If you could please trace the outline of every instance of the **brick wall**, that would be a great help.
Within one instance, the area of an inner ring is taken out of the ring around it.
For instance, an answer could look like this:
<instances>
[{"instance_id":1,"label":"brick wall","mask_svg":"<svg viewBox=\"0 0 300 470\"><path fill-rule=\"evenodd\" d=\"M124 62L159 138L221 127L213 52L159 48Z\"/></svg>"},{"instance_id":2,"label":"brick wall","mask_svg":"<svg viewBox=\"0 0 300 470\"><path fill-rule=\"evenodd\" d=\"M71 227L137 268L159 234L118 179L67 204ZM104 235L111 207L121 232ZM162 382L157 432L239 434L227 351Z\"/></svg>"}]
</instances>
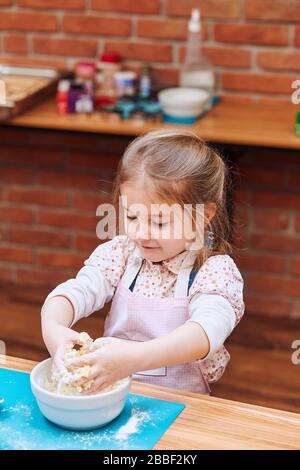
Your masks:
<instances>
[{"instance_id":1,"label":"brick wall","mask_svg":"<svg viewBox=\"0 0 300 470\"><path fill-rule=\"evenodd\" d=\"M237 263L243 274L245 281L245 298L247 311L263 315L299 317L300 313L300 169L299 152L293 151L252 148L243 148L239 149L231 148L230 154L239 153L237 171L236 191L234 197L236 206L235 217L235 241L238 248Z\"/></svg>"},{"instance_id":2,"label":"brick wall","mask_svg":"<svg viewBox=\"0 0 300 470\"><path fill-rule=\"evenodd\" d=\"M204 21L205 52L216 68L219 88L223 93L259 98L270 97L287 99L291 91L291 82L299 77L300 63L300 0L77 0L0 0L0 61L8 62L71 67L76 60L97 57L103 50L114 50L122 55L129 67L138 67L142 60L152 63L154 79L165 85L177 84L180 63L183 59L188 17L192 7L201 7Z\"/></svg>"},{"instance_id":3,"label":"brick wall","mask_svg":"<svg viewBox=\"0 0 300 470\"><path fill-rule=\"evenodd\" d=\"M97 206L102 202L110 200L111 185L119 159L128 141L125 137L116 138L103 136L51 131L18 129L1 127L0 132L0 281L51 288L75 274L93 249L99 244L95 231L97 220L95 213ZM225 153L238 159L235 193L235 239L238 249L237 262L242 271L245 281L245 295L248 312L287 317L300 317L300 161L297 151L260 149L241 147L225 147Z\"/></svg>"},{"instance_id":4,"label":"brick wall","mask_svg":"<svg viewBox=\"0 0 300 470\"><path fill-rule=\"evenodd\" d=\"M99 138L87 135L40 131L6 129L2 127L0 131L0 256L0 281L51 287L75 273L89 253L99 244L96 234L96 225L99 219L95 215L97 206L101 203L111 201L112 182L119 159L126 145L121 138Z\"/></svg>"}]
</instances>

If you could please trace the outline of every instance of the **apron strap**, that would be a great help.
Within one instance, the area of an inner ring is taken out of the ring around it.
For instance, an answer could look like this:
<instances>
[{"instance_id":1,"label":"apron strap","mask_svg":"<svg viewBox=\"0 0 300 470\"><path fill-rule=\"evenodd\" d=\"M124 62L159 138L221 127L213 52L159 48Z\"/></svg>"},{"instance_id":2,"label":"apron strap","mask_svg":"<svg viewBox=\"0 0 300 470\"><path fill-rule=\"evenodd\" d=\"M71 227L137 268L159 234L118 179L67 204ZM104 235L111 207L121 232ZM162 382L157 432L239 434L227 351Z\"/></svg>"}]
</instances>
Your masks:
<instances>
[{"instance_id":1,"label":"apron strap","mask_svg":"<svg viewBox=\"0 0 300 470\"><path fill-rule=\"evenodd\" d=\"M127 264L125 271L122 277L122 283L128 288L130 288L138 273L141 268L143 259L135 259L133 263L131 264Z\"/></svg>"},{"instance_id":2,"label":"apron strap","mask_svg":"<svg viewBox=\"0 0 300 470\"><path fill-rule=\"evenodd\" d=\"M184 261L178 274L175 289L174 297L185 297L187 296L189 284L190 274L193 269L193 265L196 258L196 256L195 252L191 251Z\"/></svg>"}]
</instances>

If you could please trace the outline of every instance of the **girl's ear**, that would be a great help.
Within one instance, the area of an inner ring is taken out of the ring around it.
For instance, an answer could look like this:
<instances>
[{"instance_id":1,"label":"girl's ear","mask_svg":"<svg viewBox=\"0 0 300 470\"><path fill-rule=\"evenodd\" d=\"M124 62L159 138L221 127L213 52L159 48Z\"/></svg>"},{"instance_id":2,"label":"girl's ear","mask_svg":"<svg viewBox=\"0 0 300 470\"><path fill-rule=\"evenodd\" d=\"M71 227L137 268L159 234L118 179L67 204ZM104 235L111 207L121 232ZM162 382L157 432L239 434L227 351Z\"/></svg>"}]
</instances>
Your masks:
<instances>
[{"instance_id":1,"label":"girl's ear","mask_svg":"<svg viewBox=\"0 0 300 470\"><path fill-rule=\"evenodd\" d=\"M206 203L204 208L204 212L205 220L207 220L210 222L214 217L216 213L217 207L215 203Z\"/></svg>"}]
</instances>

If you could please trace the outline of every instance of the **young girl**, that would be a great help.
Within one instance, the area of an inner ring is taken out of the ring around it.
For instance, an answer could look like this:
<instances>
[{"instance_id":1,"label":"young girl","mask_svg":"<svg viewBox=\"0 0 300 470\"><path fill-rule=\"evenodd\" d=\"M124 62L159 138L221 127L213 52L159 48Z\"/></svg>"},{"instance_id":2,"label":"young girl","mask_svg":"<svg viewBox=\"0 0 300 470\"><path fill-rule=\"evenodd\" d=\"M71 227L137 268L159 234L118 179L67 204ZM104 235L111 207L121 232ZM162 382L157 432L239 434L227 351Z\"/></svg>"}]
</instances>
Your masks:
<instances>
[{"instance_id":1,"label":"young girl","mask_svg":"<svg viewBox=\"0 0 300 470\"><path fill-rule=\"evenodd\" d=\"M62 364L61 359L67 344L78 340L78 333L71 329L77 321L102 308L104 304L113 298L111 309L105 322L103 346L76 362L91 365L91 373L87 380L94 379L93 393L128 375L139 381L205 394L210 394L210 383L217 381L223 373L230 357L223 344L244 314L243 291L243 279L231 256L231 247L228 241L229 225L226 208L227 169L221 157L198 137L187 131L163 129L151 132L133 141L126 150L118 169L114 192L114 200L116 207L121 196L126 235L117 235L113 239L98 246L86 261L75 278L62 283L48 295L42 309L42 330L45 344L58 366ZM195 231L192 237L182 234L181 238L173 234L175 216L164 219L165 212L151 214L151 219L141 211L136 211L136 204L141 204L150 211L159 204L193 207L191 217ZM204 244L195 247L195 238L201 229L195 222L195 204L203 206Z\"/></svg>"}]
</instances>

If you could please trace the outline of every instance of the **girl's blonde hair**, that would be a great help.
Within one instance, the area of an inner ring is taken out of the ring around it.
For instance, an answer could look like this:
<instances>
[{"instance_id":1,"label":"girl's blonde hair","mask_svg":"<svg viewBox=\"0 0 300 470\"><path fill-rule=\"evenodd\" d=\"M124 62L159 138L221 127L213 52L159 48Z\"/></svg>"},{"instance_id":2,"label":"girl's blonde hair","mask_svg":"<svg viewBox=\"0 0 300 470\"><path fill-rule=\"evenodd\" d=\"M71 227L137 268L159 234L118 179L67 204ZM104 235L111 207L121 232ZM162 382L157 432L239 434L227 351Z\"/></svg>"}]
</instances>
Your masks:
<instances>
[{"instance_id":1,"label":"girl's blonde hair","mask_svg":"<svg viewBox=\"0 0 300 470\"><path fill-rule=\"evenodd\" d=\"M226 201L228 170L220 155L200 138L192 132L179 129L162 129L152 131L134 140L127 148L119 164L113 192L113 200L117 211L118 210L121 185L129 182L143 181L145 185L157 202L172 204L190 204L194 207L199 204L216 203L216 214L210 222L206 221L208 230L214 232L214 243L211 249L206 244L198 251L194 265L197 270L206 259L215 254L232 254L232 247L229 241L230 232ZM193 222L196 214L193 212Z\"/></svg>"}]
</instances>

